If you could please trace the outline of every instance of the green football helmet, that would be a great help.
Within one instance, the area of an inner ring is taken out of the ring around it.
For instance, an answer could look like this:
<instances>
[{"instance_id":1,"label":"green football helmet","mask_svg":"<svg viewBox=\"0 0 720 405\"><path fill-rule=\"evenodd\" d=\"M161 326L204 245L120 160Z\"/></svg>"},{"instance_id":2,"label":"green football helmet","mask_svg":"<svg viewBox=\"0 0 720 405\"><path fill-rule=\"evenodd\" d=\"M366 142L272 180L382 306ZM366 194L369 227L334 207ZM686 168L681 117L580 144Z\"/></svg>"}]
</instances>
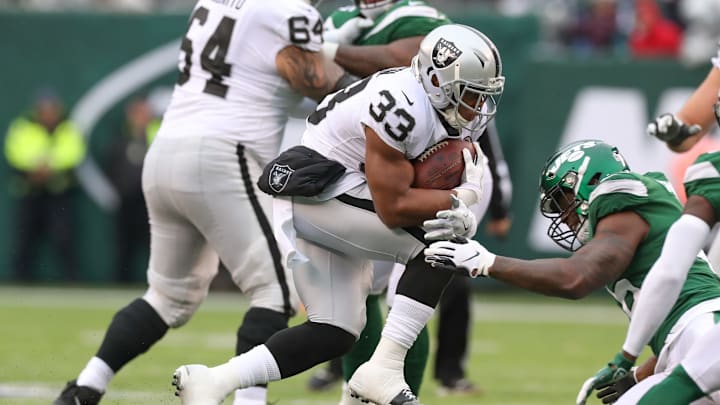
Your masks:
<instances>
[{"instance_id":1,"label":"green football helmet","mask_svg":"<svg viewBox=\"0 0 720 405\"><path fill-rule=\"evenodd\" d=\"M617 148L599 140L584 140L567 145L555 153L546 162L540 175L540 189L541 195L540 208L542 215L552 220L548 230L548 236L560 246L572 252L578 249L591 238L587 222L590 195L601 181L612 174L630 170L624 158L619 152Z\"/></svg>"}]
</instances>

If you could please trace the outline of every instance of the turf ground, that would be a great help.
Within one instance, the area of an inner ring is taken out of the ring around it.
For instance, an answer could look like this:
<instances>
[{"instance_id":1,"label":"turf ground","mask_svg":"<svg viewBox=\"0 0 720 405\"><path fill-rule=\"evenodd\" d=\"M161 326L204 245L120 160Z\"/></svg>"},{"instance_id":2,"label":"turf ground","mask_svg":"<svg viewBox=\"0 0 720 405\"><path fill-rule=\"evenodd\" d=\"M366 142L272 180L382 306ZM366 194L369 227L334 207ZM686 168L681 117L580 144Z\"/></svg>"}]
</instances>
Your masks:
<instances>
[{"instance_id":1,"label":"turf ground","mask_svg":"<svg viewBox=\"0 0 720 405\"><path fill-rule=\"evenodd\" d=\"M474 297L471 352L468 359L468 376L486 391L481 397L439 397L428 367L420 397L424 405L455 404L510 405L557 405L574 403L576 393L583 381L598 369L616 353L624 337L626 318L607 296L599 296L573 302L530 294L480 293ZM74 378L97 348L113 313L143 291L141 287L127 289L17 287L7 286L0 288L0 404L26 405L49 404L68 380ZM193 363L218 364L229 358L234 347L234 333L248 303L238 294L213 292L194 318L185 327L172 331L150 351L125 367L112 382L103 404L180 404L172 394L170 383L172 371L180 364ZM305 387L310 371L270 385L269 399L279 405L334 405L339 397L339 386L326 393L311 393ZM588 404L600 404L594 397ZM301 322L304 318L297 316L294 322ZM435 321L430 326L433 334Z\"/></svg>"}]
</instances>

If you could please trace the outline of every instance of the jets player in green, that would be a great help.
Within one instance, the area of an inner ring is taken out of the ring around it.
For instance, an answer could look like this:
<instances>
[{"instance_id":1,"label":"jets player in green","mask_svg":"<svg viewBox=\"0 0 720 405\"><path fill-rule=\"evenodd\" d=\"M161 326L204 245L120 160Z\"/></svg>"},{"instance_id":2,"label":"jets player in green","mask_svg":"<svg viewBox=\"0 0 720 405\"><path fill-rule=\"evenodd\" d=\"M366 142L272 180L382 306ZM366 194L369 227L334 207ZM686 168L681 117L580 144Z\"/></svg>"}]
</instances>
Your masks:
<instances>
[{"instance_id":1,"label":"jets player in green","mask_svg":"<svg viewBox=\"0 0 720 405\"><path fill-rule=\"evenodd\" d=\"M694 259L701 250L710 234L710 230L720 217L717 213L720 209L720 152L703 153L687 170L684 183L688 198L682 215L672 226L668 232L661 255L644 281L645 288L641 290L623 349L624 356L634 359L653 333L662 325L662 321L683 291L683 287ZM644 389L636 388L620 397L619 404L649 404L684 405L703 398L707 395L716 400L720 397L715 391L720 390L720 352L715 348L720 338L720 325L715 324L719 318L713 317L705 326L710 329L690 345L682 350L688 352L674 369L667 368L665 373L656 374L643 382Z\"/></svg>"},{"instance_id":2,"label":"jets player in green","mask_svg":"<svg viewBox=\"0 0 720 405\"><path fill-rule=\"evenodd\" d=\"M717 214L720 203L720 152L702 154L686 171L684 185L688 198L682 215L672 226L668 232L661 255L643 282L644 287L639 294L621 353L626 360L633 362L670 312L680 293L694 259L706 243L712 227L720 218ZM703 335L702 341L694 344L692 349L673 370L653 376L653 381L663 380L654 386L649 382L643 382L645 389L636 389L627 395L622 394L640 380L632 373L617 379L605 389L599 391L598 396L610 401L620 397L620 403L684 405L720 389L720 356L711 348L720 338L720 327L716 326L711 332ZM664 113L648 125L648 134L664 141L671 150L681 152L691 149L717 120L720 124L720 113L717 95L720 84L720 52L712 60L712 67L706 78L676 114Z\"/></svg>"},{"instance_id":3,"label":"jets player in green","mask_svg":"<svg viewBox=\"0 0 720 405\"><path fill-rule=\"evenodd\" d=\"M681 291L694 257L704 246L710 233L711 228L720 218L717 213L720 208L720 151L701 154L686 171L684 186L688 197L681 217L672 225L666 237L661 255L644 281L645 288L640 292L622 351L623 356L632 361L647 343L670 311ZM626 395L622 393L637 382L632 373L612 383L609 391L623 403L683 405L702 398L720 389L720 356L712 347L720 338L720 326L716 326L708 333L704 334L702 340L695 344L688 353L669 375L665 374L654 378L661 381L652 387L645 383L649 390L643 396L643 391L637 389ZM670 137L659 131L661 117L649 125L648 133L666 142L671 149L676 150L680 147L688 149L698 142L702 134L685 139L682 134L699 133L702 127L709 128L706 117L713 111L716 119L720 125L720 102L710 109L708 97L719 85L710 78L718 79L718 69L714 67L707 79L699 88L682 109L695 112L695 117L691 122L703 122L702 126L695 124L688 126L681 122ZM641 401L636 400L642 395Z\"/></svg>"},{"instance_id":4,"label":"jets player in green","mask_svg":"<svg viewBox=\"0 0 720 405\"><path fill-rule=\"evenodd\" d=\"M626 314L632 318L647 275L663 252L663 243L668 232L682 214L682 207L665 176L659 173L633 173L616 148L601 141L590 140L577 142L564 147L547 161L541 173L541 213L552 220L547 234L561 246L576 253L568 258L525 260L493 255L476 241L434 242L425 252L426 260L436 267L460 269L472 276L491 277L509 284L547 295L578 299L603 286L607 289ZM720 281L703 254L697 254L697 249L689 260L687 276L667 315L647 342L656 358L640 367L636 375L643 377L653 372L647 370L654 367L655 375L640 382L621 397L622 403L636 403L631 401L680 363L693 345L702 343L703 336L713 328L716 311L720 311ZM577 398L577 403L584 404L591 390L608 386L630 373L635 359L622 352L587 381ZM605 402L612 402L617 398L607 397Z\"/></svg>"}]
</instances>

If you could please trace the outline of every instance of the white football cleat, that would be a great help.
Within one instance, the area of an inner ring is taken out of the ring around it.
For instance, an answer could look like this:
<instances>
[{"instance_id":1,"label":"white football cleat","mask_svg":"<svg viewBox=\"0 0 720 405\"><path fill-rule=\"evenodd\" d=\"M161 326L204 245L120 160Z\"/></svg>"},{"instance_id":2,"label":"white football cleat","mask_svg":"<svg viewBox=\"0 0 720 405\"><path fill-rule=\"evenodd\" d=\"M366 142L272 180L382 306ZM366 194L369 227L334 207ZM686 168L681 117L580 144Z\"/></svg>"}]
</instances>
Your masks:
<instances>
[{"instance_id":1,"label":"white football cleat","mask_svg":"<svg viewBox=\"0 0 720 405\"><path fill-rule=\"evenodd\" d=\"M347 382L344 382L342 386L341 399L338 405L366 405L369 403L366 401L364 401L359 398L353 397L350 392Z\"/></svg>"},{"instance_id":2,"label":"white football cleat","mask_svg":"<svg viewBox=\"0 0 720 405\"><path fill-rule=\"evenodd\" d=\"M176 369L173 375L172 385L176 387L175 396L180 397L182 405L220 405L227 395L217 384L217 379L213 374L212 370L204 365L194 364L196 365L185 365Z\"/></svg>"},{"instance_id":3,"label":"white football cleat","mask_svg":"<svg viewBox=\"0 0 720 405\"><path fill-rule=\"evenodd\" d=\"M348 383L349 392L351 396L359 400L364 403L370 402L379 405L422 405L413 393L405 381L402 369L398 370L385 367L368 361L360 366L355 372Z\"/></svg>"}]
</instances>

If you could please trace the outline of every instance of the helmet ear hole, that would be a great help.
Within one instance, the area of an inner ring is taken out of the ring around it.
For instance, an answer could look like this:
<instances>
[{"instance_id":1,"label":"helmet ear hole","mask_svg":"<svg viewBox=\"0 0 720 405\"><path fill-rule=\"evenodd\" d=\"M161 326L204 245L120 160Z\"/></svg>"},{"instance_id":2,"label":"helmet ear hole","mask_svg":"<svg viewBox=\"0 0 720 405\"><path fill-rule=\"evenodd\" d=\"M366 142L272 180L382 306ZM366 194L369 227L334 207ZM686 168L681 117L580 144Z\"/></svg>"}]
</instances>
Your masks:
<instances>
[{"instance_id":1,"label":"helmet ear hole","mask_svg":"<svg viewBox=\"0 0 720 405\"><path fill-rule=\"evenodd\" d=\"M438 74L433 73L431 77L431 82L435 87L439 86L439 81L437 75Z\"/></svg>"}]
</instances>

